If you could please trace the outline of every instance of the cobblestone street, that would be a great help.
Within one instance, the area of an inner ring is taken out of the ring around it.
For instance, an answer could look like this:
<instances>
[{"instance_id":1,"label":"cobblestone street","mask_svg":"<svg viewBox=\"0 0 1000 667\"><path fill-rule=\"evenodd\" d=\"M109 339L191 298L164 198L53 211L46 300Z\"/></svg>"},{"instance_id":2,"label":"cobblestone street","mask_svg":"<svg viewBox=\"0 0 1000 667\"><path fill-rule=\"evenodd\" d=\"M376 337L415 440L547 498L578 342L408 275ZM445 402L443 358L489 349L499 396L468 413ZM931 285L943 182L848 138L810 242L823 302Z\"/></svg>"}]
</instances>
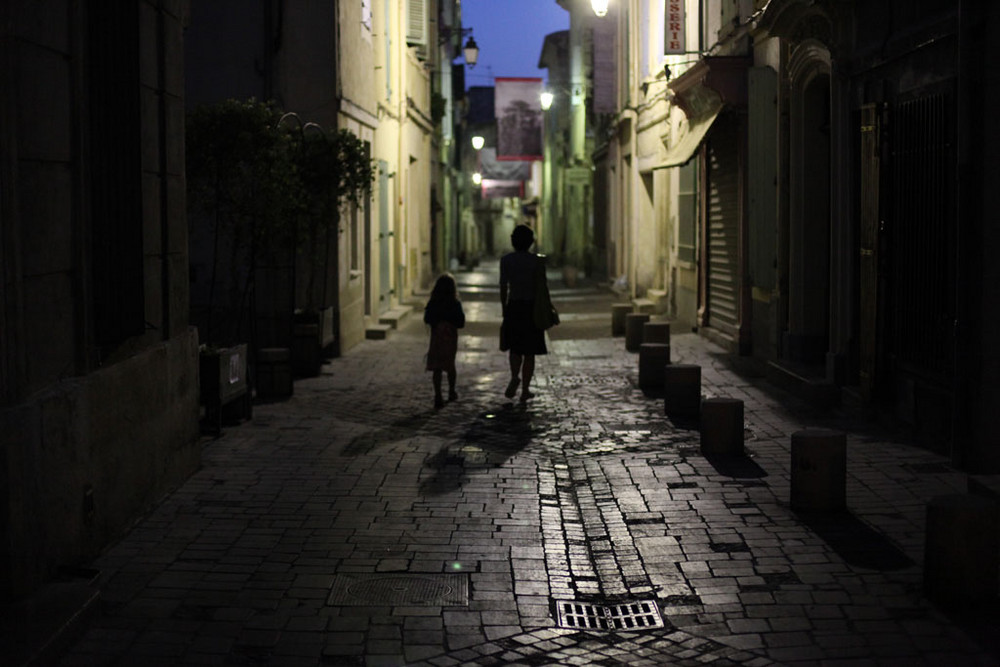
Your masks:
<instances>
[{"instance_id":1,"label":"cobblestone street","mask_svg":"<svg viewBox=\"0 0 1000 667\"><path fill-rule=\"evenodd\" d=\"M430 376L422 366L429 336L418 307L386 341L369 340L323 366L320 377L297 381L291 400L255 405L252 420L225 428L219 440L204 439L203 467L92 565L101 572L101 613L62 659L64 665L645 665L833 665L998 665L1000 650L988 631L1000 625L996 607L959 617L931 604L921 594L926 503L937 495L966 492L967 478L939 456L912 446L892 427L863 422L846 410L819 411L762 381L732 371L722 350L692 332L672 332L672 361L702 365L702 395L743 400L747 457L708 459L700 454L698 424L674 422L664 415L663 401L638 389L637 356L611 335L611 292L594 286L566 289L553 272L549 282L563 321L549 333L549 355L538 358L533 399L524 404L503 397L509 370L496 342L500 315L495 262L457 276L468 322L459 339L457 400L435 411ZM790 435L813 425L847 432L847 514L806 516L790 509Z\"/></svg>"}]
</instances>

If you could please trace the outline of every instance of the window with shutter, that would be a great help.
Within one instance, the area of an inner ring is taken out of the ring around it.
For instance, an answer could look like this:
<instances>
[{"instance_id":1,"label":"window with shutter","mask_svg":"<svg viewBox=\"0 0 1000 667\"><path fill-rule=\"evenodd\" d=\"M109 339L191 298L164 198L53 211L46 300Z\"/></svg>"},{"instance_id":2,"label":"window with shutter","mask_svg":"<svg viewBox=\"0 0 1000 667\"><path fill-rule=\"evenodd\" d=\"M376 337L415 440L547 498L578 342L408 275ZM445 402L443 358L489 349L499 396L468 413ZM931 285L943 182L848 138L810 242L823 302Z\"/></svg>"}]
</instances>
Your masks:
<instances>
[{"instance_id":1,"label":"window with shutter","mask_svg":"<svg viewBox=\"0 0 1000 667\"><path fill-rule=\"evenodd\" d=\"M420 46L426 46L427 42L427 27L426 0L408 0L407 17L407 43L411 45Z\"/></svg>"},{"instance_id":2,"label":"window with shutter","mask_svg":"<svg viewBox=\"0 0 1000 667\"><path fill-rule=\"evenodd\" d=\"M679 260L692 263L697 262L696 248L698 213L697 175L698 161L694 159L679 168L678 173L678 229L677 254Z\"/></svg>"}]
</instances>

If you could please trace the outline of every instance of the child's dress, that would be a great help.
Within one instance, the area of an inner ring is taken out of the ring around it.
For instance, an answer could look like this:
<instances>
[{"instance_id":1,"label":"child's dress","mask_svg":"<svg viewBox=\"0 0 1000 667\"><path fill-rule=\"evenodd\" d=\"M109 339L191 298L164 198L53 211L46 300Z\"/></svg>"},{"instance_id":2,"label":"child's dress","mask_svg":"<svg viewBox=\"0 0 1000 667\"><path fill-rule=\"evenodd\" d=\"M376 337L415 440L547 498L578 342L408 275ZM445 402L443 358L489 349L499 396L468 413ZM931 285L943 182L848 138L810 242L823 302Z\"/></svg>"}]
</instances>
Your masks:
<instances>
[{"instance_id":1,"label":"child's dress","mask_svg":"<svg viewBox=\"0 0 1000 667\"><path fill-rule=\"evenodd\" d=\"M455 300L448 302L430 301L425 307L424 320L431 328L431 337L427 355L426 370L454 371L457 352L458 336L458 329L464 327L465 317L460 301Z\"/></svg>"}]
</instances>

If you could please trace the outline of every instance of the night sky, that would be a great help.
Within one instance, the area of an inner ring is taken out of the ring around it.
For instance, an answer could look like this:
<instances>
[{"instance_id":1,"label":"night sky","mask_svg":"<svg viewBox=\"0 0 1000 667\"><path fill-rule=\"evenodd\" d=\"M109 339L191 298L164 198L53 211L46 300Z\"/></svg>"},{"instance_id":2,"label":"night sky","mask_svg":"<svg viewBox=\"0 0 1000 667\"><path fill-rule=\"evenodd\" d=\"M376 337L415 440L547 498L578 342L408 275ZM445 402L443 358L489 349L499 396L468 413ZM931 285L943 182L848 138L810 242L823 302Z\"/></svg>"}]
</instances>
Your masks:
<instances>
[{"instance_id":1,"label":"night sky","mask_svg":"<svg viewBox=\"0 0 1000 667\"><path fill-rule=\"evenodd\" d=\"M492 86L494 77L546 77L546 70L537 67L546 34L569 29L569 13L560 7L556 0L462 0L462 27L472 27L474 37L480 49L477 66L466 71L466 86Z\"/></svg>"}]
</instances>

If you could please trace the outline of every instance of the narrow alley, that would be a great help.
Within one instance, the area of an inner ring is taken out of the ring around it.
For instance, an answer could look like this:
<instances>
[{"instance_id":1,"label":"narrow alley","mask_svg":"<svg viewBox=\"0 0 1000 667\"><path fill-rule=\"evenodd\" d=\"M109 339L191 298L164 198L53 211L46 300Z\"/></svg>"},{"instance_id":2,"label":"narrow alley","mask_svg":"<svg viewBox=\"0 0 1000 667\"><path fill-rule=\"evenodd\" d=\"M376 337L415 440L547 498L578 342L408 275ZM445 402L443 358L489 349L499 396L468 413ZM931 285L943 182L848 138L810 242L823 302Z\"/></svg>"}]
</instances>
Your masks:
<instances>
[{"instance_id":1,"label":"narrow alley","mask_svg":"<svg viewBox=\"0 0 1000 667\"><path fill-rule=\"evenodd\" d=\"M981 0L352 0L5 0L0 10L0 667L603 665L1000 665L1000 298L1000 130L990 120L1000 103L1000 71L991 52L1000 34L1000 3ZM533 257L501 258L530 232L562 320L554 327ZM440 387L457 357L457 393ZM464 311L454 301L446 272L454 272ZM523 353L520 396L510 374Z\"/></svg>"},{"instance_id":2,"label":"narrow alley","mask_svg":"<svg viewBox=\"0 0 1000 667\"><path fill-rule=\"evenodd\" d=\"M921 593L925 506L936 495L965 492L967 478L941 457L910 445L894 431L863 424L845 413L820 413L760 380L730 371L723 351L692 332L672 331L672 360L702 365L702 394L744 400L746 457L708 460L700 453L697 423L672 423L659 400L637 386L637 359L611 331L612 292L595 284L566 289L553 272L549 283L563 322L549 332L549 355L538 358L535 397L524 405L503 397L508 365L496 342L500 317L496 262L457 276L468 322L459 339L458 399L435 411L429 374L422 368L428 337L418 304L387 341L367 340L323 367L321 376L296 382L293 398L255 405L252 420L226 427L220 439L203 439L202 467L95 562L102 598L90 626L62 658L62 665L649 665L890 664L997 665L1000 653L986 638L1000 618L993 607L959 619L930 604ZM789 508L789 435L806 426L828 426L848 433L847 514L805 516Z\"/></svg>"}]
</instances>

